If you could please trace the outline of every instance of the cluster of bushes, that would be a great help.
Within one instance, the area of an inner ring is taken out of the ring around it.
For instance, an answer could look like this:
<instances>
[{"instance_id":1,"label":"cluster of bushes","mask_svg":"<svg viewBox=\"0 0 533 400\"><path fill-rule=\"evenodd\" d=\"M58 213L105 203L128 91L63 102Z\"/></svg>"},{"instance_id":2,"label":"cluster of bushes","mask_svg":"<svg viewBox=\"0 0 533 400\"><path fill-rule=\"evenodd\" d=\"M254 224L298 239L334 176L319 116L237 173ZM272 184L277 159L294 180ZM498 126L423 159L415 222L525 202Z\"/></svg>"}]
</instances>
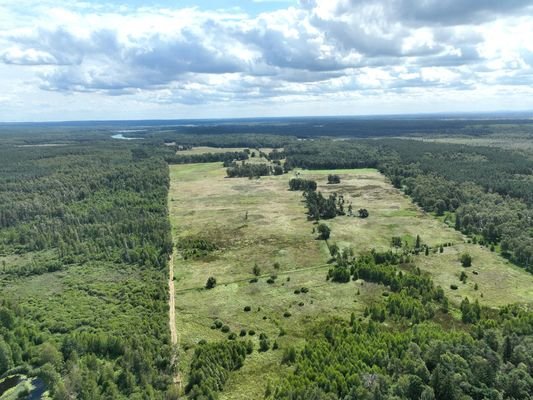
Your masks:
<instances>
[{"instance_id":1,"label":"cluster of bushes","mask_svg":"<svg viewBox=\"0 0 533 400\"><path fill-rule=\"evenodd\" d=\"M192 257L203 257L214 251L218 249L217 245L211 241L207 239L192 237L188 237L181 239L180 238L176 244L177 250L182 254L185 259Z\"/></svg>"},{"instance_id":2,"label":"cluster of bushes","mask_svg":"<svg viewBox=\"0 0 533 400\"><path fill-rule=\"evenodd\" d=\"M304 192L304 197L307 209L307 213L310 219L316 220L323 219L330 219L335 217L338 215L345 215L344 206L344 199L342 195L338 196L334 193L329 195L327 198L323 196L321 192L309 191Z\"/></svg>"},{"instance_id":3,"label":"cluster of bushes","mask_svg":"<svg viewBox=\"0 0 533 400\"><path fill-rule=\"evenodd\" d=\"M294 178L289 181L289 190L294 191L315 191L317 187L317 185L316 181L299 178Z\"/></svg>"},{"instance_id":4,"label":"cluster of bushes","mask_svg":"<svg viewBox=\"0 0 533 400\"><path fill-rule=\"evenodd\" d=\"M281 175L285 172L282 167L278 165L271 166L267 164L255 164L245 163L240 165L235 163L227 169L227 176L230 178L241 177L256 178L262 176L277 175Z\"/></svg>"}]
</instances>

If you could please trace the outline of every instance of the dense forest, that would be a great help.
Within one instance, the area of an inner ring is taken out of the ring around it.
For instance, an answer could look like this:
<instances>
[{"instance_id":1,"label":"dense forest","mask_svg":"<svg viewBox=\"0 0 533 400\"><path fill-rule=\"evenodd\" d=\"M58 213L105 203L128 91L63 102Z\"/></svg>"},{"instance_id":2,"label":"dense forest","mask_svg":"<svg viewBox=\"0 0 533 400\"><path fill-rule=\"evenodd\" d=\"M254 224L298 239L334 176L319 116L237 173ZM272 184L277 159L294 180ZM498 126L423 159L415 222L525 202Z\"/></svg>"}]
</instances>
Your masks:
<instances>
[{"instance_id":1,"label":"dense forest","mask_svg":"<svg viewBox=\"0 0 533 400\"><path fill-rule=\"evenodd\" d=\"M32 294L20 299L15 292L0 299L0 375L18 372L40 377L56 399L141 398L162 398L168 388L172 371L167 314L166 265L172 246L166 204L169 181L167 164L161 159L144 157L137 147L106 142L101 144L47 147L30 147L0 146L0 255L4 257L20 257L24 261L12 264L4 260L0 274L0 284L4 286L50 273L66 288L45 302L31 300Z\"/></svg>"}]
</instances>

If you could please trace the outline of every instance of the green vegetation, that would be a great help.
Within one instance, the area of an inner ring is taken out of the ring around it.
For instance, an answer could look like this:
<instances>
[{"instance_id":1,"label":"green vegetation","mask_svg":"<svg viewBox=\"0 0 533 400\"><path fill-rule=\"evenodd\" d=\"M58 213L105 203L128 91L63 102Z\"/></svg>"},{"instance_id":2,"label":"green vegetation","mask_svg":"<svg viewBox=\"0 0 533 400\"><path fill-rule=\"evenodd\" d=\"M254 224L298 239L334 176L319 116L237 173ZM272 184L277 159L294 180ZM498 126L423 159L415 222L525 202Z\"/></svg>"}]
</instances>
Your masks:
<instances>
[{"instance_id":1,"label":"green vegetation","mask_svg":"<svg viewBox=\"0 0 533 400\"><path fill-rule=\"evenodd\" d=\"M18 147L2 144L0 152L0 280L2 296L0 300L0 374L24 373L43 381L53 398L61 399L75 397L81 399L163 397L169 386L172 369L166 309L165 270L171 249L170 228L167 217L168 168L161 159L140 157L134 146L95 144L49 147Z\"/></svg>"},{"instance_id":2,"label":"green vegetation","mask_svg":"<svg viewBox=\"0 0 533 400\"><path fill-rule=\"evenodd\" d=\"M11 399L44 390L53 399L178 399L347 399L528 399L533 391L533 304L531 186L532 159L529 152L501 146L482 147L416 140L346 140L255 134L213 134L215 128L207 127L201 135L154 129L132 135L144 139L125 143L106 139L103 132L17 136L8 134L0 138L0 384L14 382L4 397ZM169 304L175 312L175 323L168 313Z\"/></svg>"}]
</instances>

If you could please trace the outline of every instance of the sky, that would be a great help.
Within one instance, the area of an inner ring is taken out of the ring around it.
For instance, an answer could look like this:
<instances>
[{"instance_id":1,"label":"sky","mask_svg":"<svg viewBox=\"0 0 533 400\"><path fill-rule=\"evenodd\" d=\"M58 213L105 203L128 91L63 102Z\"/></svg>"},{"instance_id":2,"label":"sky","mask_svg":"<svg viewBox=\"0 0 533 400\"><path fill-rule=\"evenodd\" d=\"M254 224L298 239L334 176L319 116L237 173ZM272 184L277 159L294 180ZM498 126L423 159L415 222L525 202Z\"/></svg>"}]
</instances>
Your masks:
<instances>
[{"instance_id":1,"label":"sky","mask_svg":"<svg viewBox=\"0 0 533 400\"><path fill-rule=\"evenodd\" d=\"M533 110L533 0L173 0L147 1L0 0L0 122L21 121L216 118L339 115L362 115Z\"/></svg>"}]
</instances>

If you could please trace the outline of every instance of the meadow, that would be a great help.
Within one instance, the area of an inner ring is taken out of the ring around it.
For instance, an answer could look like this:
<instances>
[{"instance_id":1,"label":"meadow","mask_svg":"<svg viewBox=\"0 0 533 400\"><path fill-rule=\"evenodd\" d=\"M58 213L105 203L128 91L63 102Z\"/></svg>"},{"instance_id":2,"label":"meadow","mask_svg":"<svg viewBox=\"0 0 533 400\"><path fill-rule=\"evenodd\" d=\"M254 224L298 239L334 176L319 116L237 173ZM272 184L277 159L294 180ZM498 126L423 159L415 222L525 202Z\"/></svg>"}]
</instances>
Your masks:
<instances>
[{"instance_id":1,"label":"meadow","mask_svg":"<svg viewBox=\"0 0 533 400\"><path fill-rule=\"evenodd\" d=\"M432 249L427 256L422 253L414 257L414 264L431 274L436 284L442 286L455 308L466 295L488 306L498 306L512 302L532 302L533 277L522 269L510 266L507 261L487 249L467 242L467 238L438 219L414 205L408 197L394 187L376 169L326 170L294 170L285 175L256 178L226 178L226 172L219 162L170 166L169 210L174 243L201 240L213 245L211 250L196 256L176 251L174 266L176 298L176 322L179 339L180 367L187 381L188 367L194 350L201 341L224 341L231 332L253 340L257 349L260 333L266 334L272 346L276 341L279 350L252 353L240 370L232 373L220 398L225 399L259 398L263 395L267 382L274 382L289 368L280 364L283 349L290 345L303 346L319 322L335 318L348 319L352 313L362 317L366 306L379 302L385 290L384 286L361 281L339 284L326 281L330 255L325 241L317 240L316 225L307 218L301 192L288 190L288 181L295 176L316 180L320 192L342 194L347 204L352 203L353 209L366 208L370 215L365 219L347 215L324 221L331 229L330 244L336 243L340 248L352 248L357 256L374 248L381 251L390 249L392 236L401 237L403 242L413 246L417 236ZM472 254L474 260L465 285L458 280L462 269L458 257L466 251ZM341 184L327 185L327 174L339 174ZM217 285L212 289L204 289L208 277L215 277ZM218 321L230 329L225 332L213 327ZM446 244L442 253L436 251L441 244ZM457 291L450 288L451 284L458 285Z\"/></svg>"}]
</instances>

